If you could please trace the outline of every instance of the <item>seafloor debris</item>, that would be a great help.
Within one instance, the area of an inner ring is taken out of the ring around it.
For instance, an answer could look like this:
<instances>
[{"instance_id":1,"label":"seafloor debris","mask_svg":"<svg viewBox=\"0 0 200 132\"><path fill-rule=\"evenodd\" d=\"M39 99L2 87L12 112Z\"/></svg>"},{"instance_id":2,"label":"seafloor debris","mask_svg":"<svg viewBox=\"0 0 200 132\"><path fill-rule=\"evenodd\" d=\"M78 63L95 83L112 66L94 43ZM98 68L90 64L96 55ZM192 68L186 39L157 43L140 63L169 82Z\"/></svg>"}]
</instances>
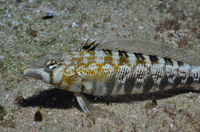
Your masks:
<instances>
[{"instance_id":1,"label":"seafloor debris","mask_svg":"<svg viewBox=\"0 0 200 132\"><path fill-rule=\"evenodd\" d=\"M44 17L43 15L42 19L50 19L54 17L55 15L56 14L49 12L51 13L47 13Z\"/></svg>"},{"instance_id":2,"label":"seafloor debris","mask_svg":"<svg viewBox=\"0 0 200 132\"><path fill-rule=\"evenodd\" d=\"M30 28L31 29L27 29L26 31L29 35L33 37L37 37L38 33L38 31L34 30Z\"/></svg>"},{"instance_id":3,"label":"seafloor debris","mask_svg":"<svg viewBox=\"0 0 200 132\"><path fill-rule=\"evenodd\" d=\"M5 108L2 106L0 106L0 120L3 120L3 118L6 114Z\"/></svg>"},{"instance_id":4,"label":"seafloor debris","mask_svg":"<svg viewBox=\"0 0 200 132\"><path fill-rule=\"evenodd\" d=\"M41 122L43 119L42 113L38 110L35 114L34 117L34 121L39 122Z\"/></svg>"},{"instance_id":5,"label":"seafloor debris","mask_svg":"<svg viewBox=\"0 0 200 132\"><path fill-rule=\"evenodd\" d=\"M152 102L147 102L145 106L145 109L151 109L157 106L157 102L154 98L150 101Z\"/></svg>"}]
</instances>

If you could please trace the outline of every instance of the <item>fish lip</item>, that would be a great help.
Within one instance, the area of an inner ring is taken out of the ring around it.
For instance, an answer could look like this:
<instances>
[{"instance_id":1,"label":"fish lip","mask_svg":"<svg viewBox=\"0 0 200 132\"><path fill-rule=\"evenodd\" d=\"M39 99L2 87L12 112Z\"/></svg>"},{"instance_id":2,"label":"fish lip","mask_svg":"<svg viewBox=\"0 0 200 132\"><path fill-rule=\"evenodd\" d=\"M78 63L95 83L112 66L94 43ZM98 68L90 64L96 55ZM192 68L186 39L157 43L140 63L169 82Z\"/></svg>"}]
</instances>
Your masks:
<instances>
[{"instance_id":1,"label":"fish lip","mask_svg":"<svg viewBox=\"0 0 200 132\"><path fill-rule=\"evenodd\" d=\"M23 72L23 77L29 77L34 78L40 80L44 79L43 78L42 75L37 72L37 69L33 68L35 69L30 68L26 68Z\"/></svg>"}]
</instances>

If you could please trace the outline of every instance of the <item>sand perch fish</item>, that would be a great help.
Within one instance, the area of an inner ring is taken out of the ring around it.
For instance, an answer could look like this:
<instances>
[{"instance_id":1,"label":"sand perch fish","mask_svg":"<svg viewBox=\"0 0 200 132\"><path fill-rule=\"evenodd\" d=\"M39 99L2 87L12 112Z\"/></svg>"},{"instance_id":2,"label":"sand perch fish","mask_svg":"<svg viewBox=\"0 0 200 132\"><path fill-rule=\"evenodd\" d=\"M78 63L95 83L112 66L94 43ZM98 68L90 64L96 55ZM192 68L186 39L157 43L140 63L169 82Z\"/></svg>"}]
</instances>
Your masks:
<instances>
[{"instance_id":1,"label":"sand perch fish","mask_svg":"<svg viewBox=\"0 0 200 132\"><path fill-rule=\"evenodd\" d=\"M94 109L87 100L83 93L98 96L117 95L121 95L141 93L149 93L159 91L163 91L180 87L188 87L194 83L200 83L200 66L197 66L184 63L180 61L176 61L170 58L166 57L159 57L156 55L145 55L141 53L129 53L120 50L114 51L107 49L95 50L96 46L95 43L85 43L78 52L70 52L65 55L61 60L62 61L51 60L46 63L45 66L38 68L28 68L24 70L24 76L32 77L66 90L70 91L75 93L75 96L80 106L84 112L90 112Z\"/></svg>"}]
</instances>

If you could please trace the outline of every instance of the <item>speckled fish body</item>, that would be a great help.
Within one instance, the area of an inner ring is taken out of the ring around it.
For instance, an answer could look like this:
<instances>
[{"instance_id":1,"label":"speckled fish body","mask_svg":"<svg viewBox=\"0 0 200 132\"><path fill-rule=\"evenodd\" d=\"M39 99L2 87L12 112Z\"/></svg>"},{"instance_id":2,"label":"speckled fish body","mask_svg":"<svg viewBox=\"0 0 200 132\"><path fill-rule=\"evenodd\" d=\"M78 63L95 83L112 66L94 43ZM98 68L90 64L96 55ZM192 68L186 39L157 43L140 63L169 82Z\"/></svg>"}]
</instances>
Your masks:
<instances>
[{"instance_id":1,"label":"speckled fish body","mask_svg":"<svg viewBox=\"0 0 200 132\"><path fill-rule=\"evenodd\" d=\"M84 93L97 96L113 96L118 95L137 94L157 92L162 91L174 89L182 87L190 87L191 84L196 83L200 83L200 66L196 66L188 64L168 58L157 57L156 55L144 55L140 53L128 53L124 51L99 50L94 50L94 48L90 48L88 49L93 49L87 51L88 47L87 45L85 50L84 45L80 52L70 52L65 55L59 62L52 60L48 61L45 66L37 68L28 68L24 70L24 76L26 76L41 80L45 82L53 85L68 91L74 92L76 98L80 106L84 112L92 112L94 109L90 104L87 99L83 94Z\"/></svg>"},{"instance_id":2,"label":"speckled fish body","mask_svg":"<svg viewBox=\"0 0 200 132\"><path fill-rule=\"evenodd\" d=\"M54 85L58 86L69 91L76 92L85 93L93 95L98 95L102 96L107 95L119 95L141 93L146 93L160 91L177 88L183 86L188 86L195 82L200 82L200 66L194 66L177 61L172 60L169 58L160 58L156 56L148 55L150 56L143 55L139 53L127 53L123 51L115 52L108 50L101 51L95 51L73 52L69 53L64 57L63 57L62 61L57 63L57 68L50 73L50 83Z\"/></svg>"}]
</instances>

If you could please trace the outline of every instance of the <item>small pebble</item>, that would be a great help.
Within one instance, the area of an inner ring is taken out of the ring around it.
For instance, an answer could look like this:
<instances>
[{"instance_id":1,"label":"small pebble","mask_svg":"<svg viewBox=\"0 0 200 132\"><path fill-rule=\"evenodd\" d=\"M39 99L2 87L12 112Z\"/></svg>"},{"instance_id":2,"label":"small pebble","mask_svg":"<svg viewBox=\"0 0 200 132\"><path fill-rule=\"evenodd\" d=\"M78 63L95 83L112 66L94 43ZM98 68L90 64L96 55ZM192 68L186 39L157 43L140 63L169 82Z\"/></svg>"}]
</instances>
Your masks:
<instances>
[{"instance_id":1,"label":"small pebble","mask_svg":"<svg viewBox=\"0 0 200 132\"><path fill-rule=\"evenodd\" d=\"M193 94L194 93L190 92L185 96L188 98L192 98Z\"/></svg>"},{"instance_id":2,"label":"small pebble","mask_svg":"<svg viewBox=\"0 0 200 132\"><path fill-rule=\"evenodd\" d=\"M55 120L53 121L56 123L59 121Z\"/></svg>"},{"instance_id":3,"label":"small pebble","mask_svg":"<svg viewBox=\"0 0 200 132\"><path fill-rule=\"evenodd\" d=\"M17 96L15 99L15 103L18 104L22 104L26 101L23 96Z\"/></svg>"},{"instance_id":4,"label":"small pebble","mask_svg":"<svg viewBox=\"0 0 200 132\"><path fill-rule=\"evenodd\" d=\"M27 31L26 31L29 35L33 37L37 37L38 31L34 30L30 28L31 29L27 29Z\"/></svg>"},{"instance_id":5,"label":"small pebble","mask_svg":"<svg viewBox=\"0 0 200 132\"><path fill-rule=\"evenodd\" d=\"M143 30L145 28L142 26L137 27L141 30Z\"/></svg>"},{"instance_id":6,"label":"small pebble","mask_svg":"<svg viewBox=\"0 0 200 132\"><path fill-rule=\"evenodd\" d=\"M3 118L6 114L5 108L2 106L0 106L0 120L3 120Z\"/></svg>"},{"instance_id":7,"label":"small pebble","mask_svg":"<svg viewBox=\"0 0 200 132\"><path fill-rule=\"evenodd\" d=\"M33 0L28 0L29 3L33 3L35 1Z\"/></svg>"},{"instance_id":8,"label":"small pebble","mask_svg":"<svg viewBox=\"0 0 200 132\"><path fill-rule=\"evenodd\" d=\"M54 17L55 15L56 14L52 11L51 11L47 13L46 14L46 15L41 18L43 19L50 19Z\"/></svg>"},{"instance_id":9,"label":"small pebble","mask_svg":"<svg viewBox=\"0 0 200 132\"><path fill-rule=\"evenodd\" d=\"M76 28L78 25L76 22L72 22L71 26L72 28Z\"/></svg>"},{"instance_id":10,"label":"small pebble","mask_svg":"<svg viewBox=\"0 0 200 132\"><path fill-rule=\"evenodd\" d=\"M52 112L48 112L49 115L52 115Z\"/></svg>"},{"instance_id":11,"label":"small pebble","mask_svg":"<svg viewBox=\"0 0 200 132\"><path fill-rule=\"evenodd\" d=\"M43 119L41 112L39 110L35 113L34 117L34 121L39 122L41 122Z\"/></svg>"},{"instance_id":12,"label":"small pebble","mask_svg":"<svg viewBox=\"0 0 200 132\"><path fill-rule=\"evenodd\" d=\"M0 59L4 59L5 57L2 55L0 55Z\"/></svg>"}]
</instances>

